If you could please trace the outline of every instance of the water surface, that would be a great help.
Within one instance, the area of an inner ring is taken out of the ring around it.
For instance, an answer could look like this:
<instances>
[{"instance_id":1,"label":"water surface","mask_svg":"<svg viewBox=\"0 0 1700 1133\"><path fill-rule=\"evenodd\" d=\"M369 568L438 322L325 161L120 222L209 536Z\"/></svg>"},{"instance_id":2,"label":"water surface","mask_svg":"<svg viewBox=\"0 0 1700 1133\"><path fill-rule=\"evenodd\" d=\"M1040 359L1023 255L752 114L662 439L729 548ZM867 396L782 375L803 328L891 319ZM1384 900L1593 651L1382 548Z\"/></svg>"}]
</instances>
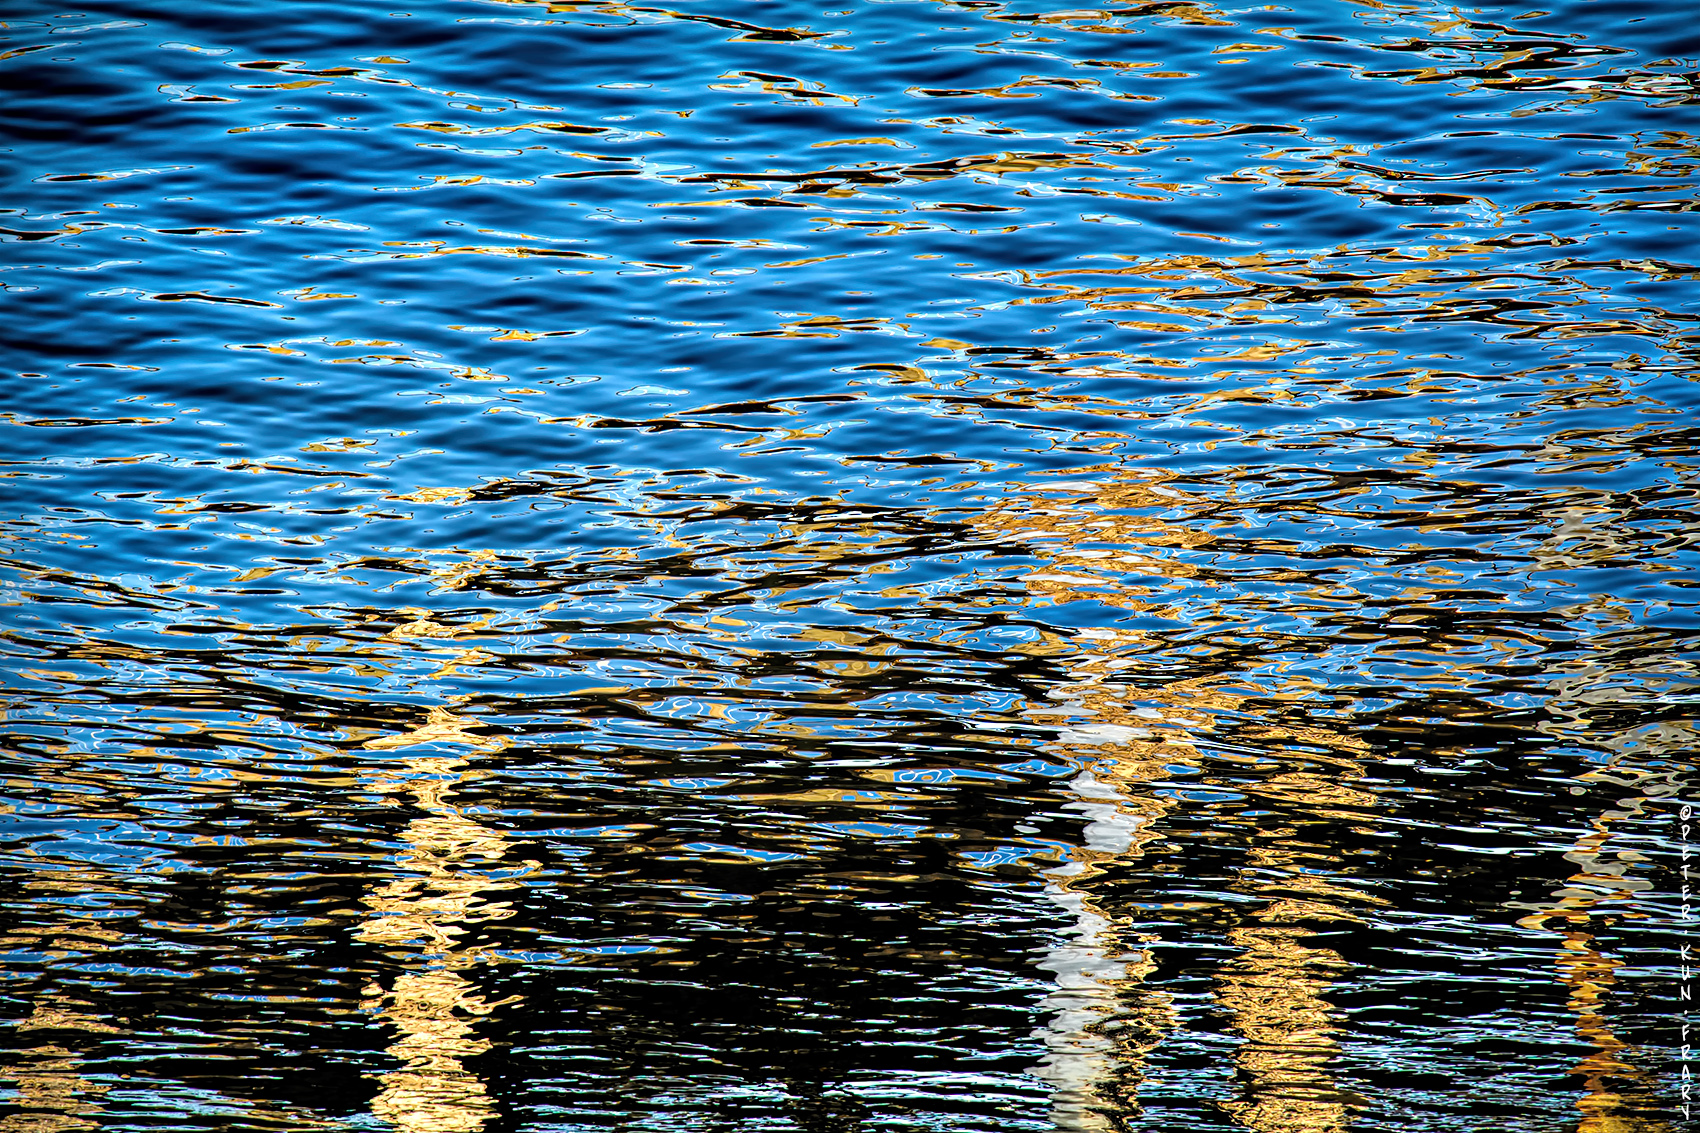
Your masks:
<instances>
[{"instance_id":1,"label":"water surface","mask_svg":"<svg viewBox=\"0 0 1700 1133\"><path fill-rule=\"evenodd\" d=\"M1548 10L1365 0L1050 8L1024 0L684 0L678 8L611 2L115 3L68 13L22 4L0 26L5 529L0 880L6 1129L873 1133L877 1130L1664 1133L1681 1128L1679 799L1693 799L1697 604L1696 41L1683 4L1561 2Z\"/></svg>"}]
</instances>

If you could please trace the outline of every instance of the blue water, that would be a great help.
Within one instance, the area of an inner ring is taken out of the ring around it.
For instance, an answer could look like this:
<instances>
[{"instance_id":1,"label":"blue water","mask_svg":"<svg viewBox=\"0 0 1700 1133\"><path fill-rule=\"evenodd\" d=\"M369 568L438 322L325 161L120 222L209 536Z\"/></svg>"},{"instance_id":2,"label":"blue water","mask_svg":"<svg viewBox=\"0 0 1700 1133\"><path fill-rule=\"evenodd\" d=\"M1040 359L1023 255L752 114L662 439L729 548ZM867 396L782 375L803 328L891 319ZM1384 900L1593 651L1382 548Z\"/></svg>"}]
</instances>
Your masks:
<instances>
[{"instance_id":1,"label":"blue water","mask_svg":"<svg viewBox=\"0 0 1700 1133\"><path fill-rule=\"evenodd\" d=\"M799 1131L1669 1132L1687 1127L1683 944L1698 943L1687 871L1697 738L1697 58L1692 14L1670 2L1462 8L1389 0L1037 9L1016 0L727 0L668 8L610 2L116 3L63 13L22 3L0 21L0 239L5 739L0 751L0 1006L7 1130Z\"/></svg>"}]
</instances>

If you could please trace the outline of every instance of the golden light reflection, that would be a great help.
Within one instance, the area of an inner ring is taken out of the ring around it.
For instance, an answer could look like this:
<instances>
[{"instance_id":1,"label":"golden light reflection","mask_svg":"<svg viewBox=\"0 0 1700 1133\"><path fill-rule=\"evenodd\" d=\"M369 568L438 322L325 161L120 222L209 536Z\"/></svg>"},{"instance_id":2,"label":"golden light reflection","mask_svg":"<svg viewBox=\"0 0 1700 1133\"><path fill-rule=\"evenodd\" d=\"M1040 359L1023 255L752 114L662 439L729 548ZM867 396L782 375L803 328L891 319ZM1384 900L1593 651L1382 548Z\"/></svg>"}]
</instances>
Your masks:
<instances>
[{"instance_id":1,"label":"golden light reflection","mask_svg":"<svg viewBox=\"0 0 1700 1133\"><path fill-rule=\"evenodd\" d=\"M0 1133L80 1133L110 1127L116 1118L105 1103L112 1086L91 1073L88 1064L97 1059L96 1043L125 1043L133 1037L127 1029L102 1013L98 984L44 988L33 995L29 1015L16 1024L8 1057L0 1063L0 1077L15 1088L4 1104L15 1111L0 1119ZM117 926L129 921L67 914L53 923L16 925L0 933L0 953L33 953L47 973L78 967L135 939ZM67 903L93 895L116 897L133 909L147 900L125 873L113 869L41 859L24 873L24 903L36 910L87 908ZM311 1110L233 1095L220 1084L219 1111L262 1125L310 1131L330 1126ZM137 1074L133 1087L146 1090L153 1081Z\"/></svg>"},{"instance_id":2,"label":"golden light reflection","mask_svg":"<svg viewBox=\"0 0 1700 1133\"><path fill-rule=\"evenodd\" d=\"M35 999L29 1015L16 1025L15 1045L2 1076L15 1083L16 1094L7 1104L20 1110L0 1120L0 1131L56 1133L100 1128L101 1098L108 1087L83 1076L81 1055L71 1037L119 1033L117 1029L60 993L46 992ZM115 946L124 935L98 920L68 916L59 924L18 926L0 934L0 951L39 953L59 963ZM37 908L53 908L56 901L85 894L112 891L112 878L104 871L81 865L61 869L44 863L30 873L26 885Z\"/></svg>"},{"instance_id":3,"label":"golden light reflection","mask_svg":"<svg viewBox=\"0 0 1700 1133\"><path fill-rule=\"evenodd\" d=\"M363 898L369 912L358 933L362 941L379 947L404 967L387 990L375 982L367 988L368 1010L398 1031L387 1051L403 1068L380 1075L380 1089L371 1111L405 1133L471 1133L482 1128L497 1112L485 1084L465 1063L491 1049L491 1041L476 1034L476 1022L501 1004L487 1001L465 973L484 960L482 949L464 942L472 928L510 917L512 908L489 895L514 888L525 868L495 876L510 847L503 835L463 814L451 801L452 789L467 776L465 761L457 757L419 754L403 757L393 769L375 775L374 789L425 813L408 823L395 867L402 874ZM469 730L476 723L444 707L431 707L426 721L408 733L372 738L362 746L371 751L403 751L423 745L454 744L487 751L501 748L506 741Z\"/></svg>"},{"instance_id":4,"label":"golden light reflection","mask_svg":"<svg viewBox=\"0 0 1700 1133\"><path fill-rule=\"evenodd\" d=\"M30 1016L18 1024L19 1044L6 1077L16 1084L16 1096L8 1103L21 1111L0 1119L0 1131L7 1133L58 1133L99 1129L101 1110L99 1098L108 1091L105 1084L88 1080L81 1072L81 1055L53 1040L24 1045L39 1037L29 1032L117 1033L117 1029L62 1003L47 999L36 1002Z\"/></svg>"},{"instance_id":5,"label":"golden light reflection","mask_svg":"<svg viewBox=\"0 0 1700 1133\"><path fill-rule=\"evenodd\" d=\"M1576 1133L1668 1133L1669 1123L1646 1114L1659 1087L1656 1076L1627 1060L1637 1049L1617 1036L1605 1009L1623 961L1598 946L1591 919L1602 914L1596 906L1620 903L1647 884L1624 876L1639 855L1632 852L1607 853L1614 834L1608 823L1630 816L1620 811L1602 815L1580 836L1566 858L1582 868L1554 893L1555 901L1518 921L1520 926L1535 932L1555 933L1561 938L1554 959L1555 976L1570 992L1567 1002L1578 1038L1593 1048L1570 1072L1581 1078L1582 1095L1576 1102L1580 1115Z\"/></svg>"},{"instance_id":6,"label":"golden light reflection","mask_svg":"<svg viewBox=\"0 0 1700 1133\"><path fill-rule=\"evenodd\" d=\"M1337 1088L1328 1065L1340 1049L1333 1010L1324 993L1347 966L1337 952L1307 943L1315 934L1307 925L1322 921L1357 920L1343 909L1356 896L1320 878L1303 875L1290 844L1272 840L1272 844L1255 846L1247 857L1246 876L1279 876L1281 880L1246 887L1269 900L1252 922L1229 931L1228 940L1245 951L1222 971L1218 1002L1232 1015L1232 1028L1246 1040L1235 1054L1244 1096L1222 1104L1245 1126L1261 1133L1332 1133L1348 1128L1359 1099Z\"/></svg>"},{"instance_id":7,"label":"golden light reflection","mask_svg":"<svg viewBox=\"0 0 1700 1133\"><path fill-rule=\"evenodd\" d=\"M1594 906L1628 895L1622 875L1626 865L1604 861L1606 844L1614 837L1602 816L1566 856L1584 867L1555 895L1559 899L1546 910L1523 917L1518 924L1533 931L1558 934L1561 940L1553 961L1557 978L1570 992L1566 1005L1575 1017L1575 1035L1593 1048L1570 1072L1581 1077L1583 1093L1576 1104L1581 1113L1577 1133L1667 1133L1669 1124L1636 1111L1647 1109L1647 1097L1658 1089L1655 1077L1626 1059L1636 1049L1616 1035L1604 1009L1623 962L1597 946L1590 920Z\"/></svg>"},{"instance_id":8,"label":"golden light reflection","mask_svg":"<svg viewBox=\"0 0 1700 1133\"><path fill-rule=\"evenodd\" d=\"M1630 1061L1639 1049L1617 1036L1606 1010L1622 961L1597 944L1596 918L1644 916L1631 907L1635 895L1651 885L1629 873L1644 857L1637 851L1612 848L1618 836L1612 825L1641 816L1648 799L1674 794L1678 788L1670 772L1640 765L1643 756L1665 764L1700 747L1700 729L1678 722L1638 733L1618 733L1614 738L1614 753L1605 764L1577 777L1580 782L1613 788L1619 803L1592 820L1564 857L1579 869L1540 908L1517 921L1521 928L1560 936L1553 962L1557 978L1570 992L1566 1005L1574 1017L1574 1033L1593 1049L1570 1072L1581 1079L1577 1133L1670 1133L1670 1123L1649 1113L1660 1108L1658 1076ZM1590 730L1590 713L1634 701L1642 694L1627 686L1624 666L1595 663L1576 664L1555 682L1556 694L1549 704L1551 721L1542 729L1556 738ZM1653 655L1642 662L1655 670L1675 667L1691 672L1692 665Z\"/></svg>"}]
</instances>

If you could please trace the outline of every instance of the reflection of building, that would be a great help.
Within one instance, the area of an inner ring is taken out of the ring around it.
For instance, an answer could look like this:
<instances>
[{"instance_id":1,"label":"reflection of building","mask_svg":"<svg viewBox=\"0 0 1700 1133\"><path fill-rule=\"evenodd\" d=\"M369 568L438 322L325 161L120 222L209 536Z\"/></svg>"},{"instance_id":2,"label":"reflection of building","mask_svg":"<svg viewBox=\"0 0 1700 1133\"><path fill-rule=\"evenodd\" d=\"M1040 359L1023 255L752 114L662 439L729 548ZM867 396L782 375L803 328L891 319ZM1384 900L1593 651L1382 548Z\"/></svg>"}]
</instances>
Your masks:
<instances>
[{"instance_id":1,"label":"reflection of building","mask_svg":"<svg viewBox=\"0 0 1700 1133\"><path fill-rule=\"evenodd\" d=\"M1176 680L1161 688L1139 687L1125 678L1137 669L1144 640L1138 632L1101 627L1082 634L1071 664L1072 681L1049 712L1067 720L1056 754L1083 770L1074 782L1075 808L1092 819L1071 862L1051 872L1055 899L1075 916L1076 932L1043 962L1057 977L1048 1055L1038 1073L1052 1083L1056 1122L1068 1130L1109 1128L1097 1111L1133 1110L1147 1055L1174 1026L1168 997L1140 982L1154 967L1150 955L1122 935L1094 881L1106 864L1139 858L1174 805L1174 793L1158 786L1204 762L1191 737L1209 731L1213 715L1248 711L1249 697L1226 689L1233 677ZM1247 858L1237 890L1261 899L1256 911L1227 935L1242 954L1220 970L1217 1000L1244 1041L1236 1052L1241 1097L1223 1104L1242 1124L1261 1133L1336 1133L1349 1125L1355 1099L1336 1088L1328 1066L1337 1049L1335 1015L1324 994L1345 965L1337 953L1307 943L1313 923L1356 919L1348 909L1366 899L1326 879L1342 867L1327 848L1306 842L1293 826L1247 825ZM1153 480L1139 481L1108 469L1101 480L1060 484L1044 495L1012 499L980 520L1003 540L1019 540L1046 556L1046 565L1025 579L1034 595L1056 601L1091 600L1144 612L1158 609L1155 590L1130 586L1100 573L1105 563L1157 579L1191 572L1152 553L1159 546L1203 547L1213 538L1199 527L1155 519L1140 513L1185 507L1187 498ZM1288 727L1267 733L1324 749L1262 779L1258 790L1272 800L1329 819L1359 820L1373 798L1348 784L1361 775L1361 741L1317 729ZM1312 770L1319 762L1333 767L1327 775Z\"/></svg>"},{"instance_id":2,"label":"reflection of building","mask_svg":"<svg viewBox=\"0 0 1700 1133\"><path fill-rule=\"evenodd\" d=\"M388 1050L403 1066L384 1074L371 1111L406 1133L474 1133L496 1113L484 1083L466 1066L467 1060L490 1050L490 1041L475 1034L475 1021L496 1007L480 996L466 972L481 960L480 952L462 941L470 927L510 916L509 907L484 896L514 884L497 873L509 846L501 834L461 814L449 799L453 786L465 775L463 760L441 755L412 755L376 777L378 790L396 799L407 798L424 814L412 820L402 834L406 847L394 862L399 876L364 898L369 911L358 938L381 949L403 967L387 991L375 983L366 990L377 1016L399 1032ZM451 744L489 750L501 742L466 731L467 721L445 708L432 707L425 723L412 732L368 740L368 750L405 750L427 745Z\"/></svg>"}]
</instances>

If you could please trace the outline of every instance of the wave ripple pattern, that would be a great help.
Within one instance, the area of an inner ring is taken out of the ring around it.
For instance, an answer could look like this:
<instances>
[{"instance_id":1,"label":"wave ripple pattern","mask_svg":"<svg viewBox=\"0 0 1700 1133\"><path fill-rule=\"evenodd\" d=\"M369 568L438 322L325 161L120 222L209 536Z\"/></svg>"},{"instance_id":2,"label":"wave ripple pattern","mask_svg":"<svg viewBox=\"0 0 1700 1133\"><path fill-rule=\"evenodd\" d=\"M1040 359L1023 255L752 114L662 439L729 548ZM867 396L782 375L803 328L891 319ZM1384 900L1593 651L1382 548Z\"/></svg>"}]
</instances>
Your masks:
<instances>
[{"instance_id":1,"label":"wave ripple pattern","mask_svg":"<svg viewBox=\"0 0 1700 1133\"><path fill-rule=\"evenodd\" d=\"M1065 8L1056 0L466 0L111 1L79 13L16 0L0 20L0 533L0 1036L0 1130L480 1133L1349 1133L1677 1133L1693 1069L1691 857L1697 723L1700 40L1681 2L1459 7L1422 0L1148 1Z\"/></svg>"}]
</instances>

